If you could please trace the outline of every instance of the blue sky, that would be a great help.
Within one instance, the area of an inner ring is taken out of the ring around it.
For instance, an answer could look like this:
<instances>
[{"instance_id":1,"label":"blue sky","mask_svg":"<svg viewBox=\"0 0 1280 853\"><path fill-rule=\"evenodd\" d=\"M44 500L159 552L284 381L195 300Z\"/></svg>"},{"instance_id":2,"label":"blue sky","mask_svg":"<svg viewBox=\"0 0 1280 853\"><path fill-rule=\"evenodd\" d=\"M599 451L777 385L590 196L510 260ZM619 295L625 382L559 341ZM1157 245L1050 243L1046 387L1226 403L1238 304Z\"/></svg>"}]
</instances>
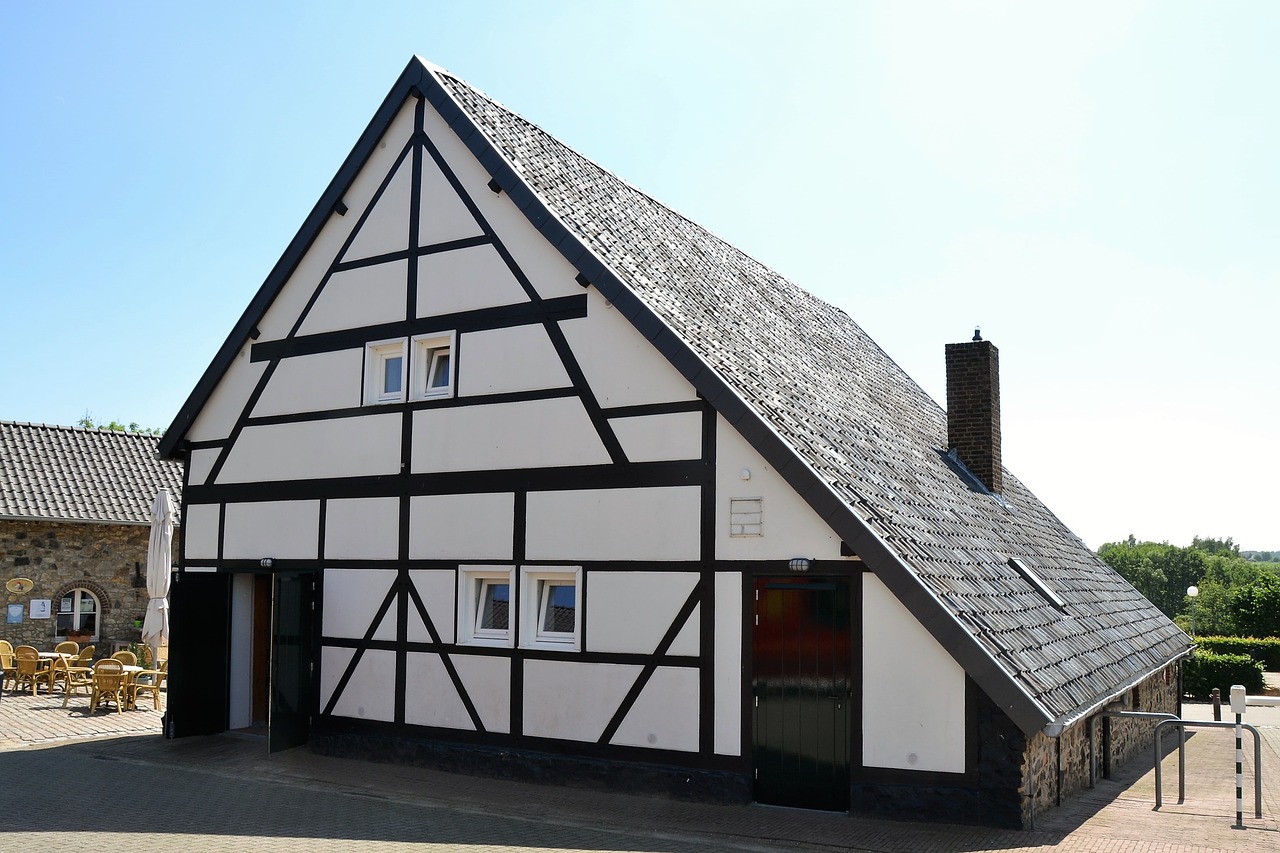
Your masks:
<instances>
[{"instance_id":1,"label":"blue sky","mask_svg":"<svg viewBox=\"0 0 1280 853\"><path fill-rule=\"evenodd\" d=\"M1245 548L1280 549L1276 330L1280 323L1280 128L1274 88L1280 77L1280 3L1124 3L510 2L418 3L53 3L0 5L0 180L0 292L6 321L0 340L0 419L69 424L83 416L166 427L412 54L446 67L598 162L849 313L936 399L944 399L942 345L970 338L975 323L1002 351L1004 462L1092 547L1130 535L1188 545L1193 535L1232 537Z\"/></svg>"}]
</instances>

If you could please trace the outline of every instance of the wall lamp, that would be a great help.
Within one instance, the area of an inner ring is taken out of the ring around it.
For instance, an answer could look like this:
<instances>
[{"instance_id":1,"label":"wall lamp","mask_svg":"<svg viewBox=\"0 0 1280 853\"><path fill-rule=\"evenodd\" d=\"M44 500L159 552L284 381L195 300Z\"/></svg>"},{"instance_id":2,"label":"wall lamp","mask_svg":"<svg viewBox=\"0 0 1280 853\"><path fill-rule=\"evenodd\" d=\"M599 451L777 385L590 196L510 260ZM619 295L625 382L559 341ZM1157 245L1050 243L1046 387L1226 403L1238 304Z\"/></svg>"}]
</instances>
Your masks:
<instances>
[{"instance_id":1,"label":"wall lamp","mask_svg":"<svg viewBox=\"0 0 1280 853\"><path fill-rule=\"evenodd\" d=\"M807 572L811 569L812 559L805 557L796 557L789 560L789 567L792 572Z\"/></svg>"},{"instance_id":2,"label":"wall lamp","mask_svg":"<svg viewBox=\"0 0 1280 853\"><path fill-rule=\"evenodd\" d=\"M260 567L268 569L273 568L274 564L274 559L269 557L267 558L262 558L260 561Z\"/></svg>"}]
</instances>

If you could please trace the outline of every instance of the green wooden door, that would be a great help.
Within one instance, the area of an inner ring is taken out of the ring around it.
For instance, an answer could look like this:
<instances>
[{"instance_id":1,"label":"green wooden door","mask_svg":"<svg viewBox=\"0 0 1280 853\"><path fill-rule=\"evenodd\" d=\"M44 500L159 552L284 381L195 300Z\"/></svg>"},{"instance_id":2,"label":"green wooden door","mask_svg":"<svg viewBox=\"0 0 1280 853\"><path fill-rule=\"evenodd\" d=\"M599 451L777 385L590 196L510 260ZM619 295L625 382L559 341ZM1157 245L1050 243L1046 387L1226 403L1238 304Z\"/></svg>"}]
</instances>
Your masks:
<instances>
[{"instance_id":1,"label":"green wooden door","mask_svg":"<svg viewBox=\"0 0 1280 853\"><path fill-rule=\"evenodd\" d=\"M826 810L846 810L849 804L851 723L851 651L852 637L850 588L848 578L783 577L758 579L754 584L753 667L753 748L755 799L763 803Z\"/></svg>"},{"instance_id":2,"label":"green wooden door","mask_svg":"<svg viewBox=\"0 0 1280 853\"><path fill-rule=\"evenodd\" d=\"M272 633L270 708L268 739L268 752L276 752L305 744L308 738L314 703L313 677L315 648L315 610L317 573L281 573L275 579Z\"/></svg>"}]
</instances>

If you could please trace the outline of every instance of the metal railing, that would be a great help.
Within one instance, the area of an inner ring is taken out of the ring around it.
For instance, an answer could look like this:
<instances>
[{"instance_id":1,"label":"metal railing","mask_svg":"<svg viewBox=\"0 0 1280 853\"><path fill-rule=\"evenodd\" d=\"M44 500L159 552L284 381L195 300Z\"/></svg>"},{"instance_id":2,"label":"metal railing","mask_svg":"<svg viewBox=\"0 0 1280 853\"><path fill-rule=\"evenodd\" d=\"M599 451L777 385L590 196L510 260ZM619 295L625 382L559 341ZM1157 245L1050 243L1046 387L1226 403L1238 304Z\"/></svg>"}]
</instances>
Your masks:
<instances>
[{"instance_id":1,"label":"metal railing","mask_svg":"<svg viewBox=\"0 0 1280 853\"><path fill-rule=\"evenodd\" d=\"M1185 801L1185 727L1190 726L1197 727L1235 729L1237 723L1222 721L1194 721L1174 718L1164 720L1156 724L1153 750L1155 771L1155 809L1162 807L1162 772L1159 749L1161 730L1167 726L1178 726L1180 731L1179 772L1179 803ZM1252 724L1242 723L1241 727L1251 732L1253 736L1254 750L1255 816L1260 819L1262 815L1262 775L1260 739L1258 731Z\"/></svg>"}]
</instances>

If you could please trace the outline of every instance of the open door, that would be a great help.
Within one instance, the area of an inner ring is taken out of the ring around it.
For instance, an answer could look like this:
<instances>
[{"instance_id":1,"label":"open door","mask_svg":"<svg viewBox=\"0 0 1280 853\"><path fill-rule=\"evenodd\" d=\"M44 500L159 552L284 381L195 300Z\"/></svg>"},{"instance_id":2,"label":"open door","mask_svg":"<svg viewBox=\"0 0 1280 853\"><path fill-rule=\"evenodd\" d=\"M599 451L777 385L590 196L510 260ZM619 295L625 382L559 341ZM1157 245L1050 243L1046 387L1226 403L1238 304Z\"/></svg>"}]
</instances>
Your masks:
<instances>
[{"instance_id":1,"label":"open door","mask_svg":"<svg viewBox=\"0 0 1280 853\"><path fill-rule=\"evenodd\" d=\"M223 732L227 726L228 688L227 679L231 605L231 575L211 572L181 572L174 574L170 587L170 625L168 690L166 703L165 734L169 738Z\"/></svg>"},{"instance_id":2,"label":"open door","mask_svg":"<svg viewBox=\"0 0 1280 853\"><path fill-rule=\"evenodd\" d=\"M850 779L852 638L850 584L846 577L780 577L758 579L754 584L753 665L753 751L755 799L763 803L824 810L848 810Z\"/></svg>"},{"instance_id":3,"label":"open door","mask_svg":"<svg viewBox=\"0 0 1280 853\"><path fill-rule=\"evenodd\" d=\"M313 679L315 647L315 606L318 575L314 573L283 573L276 576L275 583L272 631L270 706L268 737L268 752L276 752L305 744L308 738L313 706Z\"/></svg>"}]
</instances>

